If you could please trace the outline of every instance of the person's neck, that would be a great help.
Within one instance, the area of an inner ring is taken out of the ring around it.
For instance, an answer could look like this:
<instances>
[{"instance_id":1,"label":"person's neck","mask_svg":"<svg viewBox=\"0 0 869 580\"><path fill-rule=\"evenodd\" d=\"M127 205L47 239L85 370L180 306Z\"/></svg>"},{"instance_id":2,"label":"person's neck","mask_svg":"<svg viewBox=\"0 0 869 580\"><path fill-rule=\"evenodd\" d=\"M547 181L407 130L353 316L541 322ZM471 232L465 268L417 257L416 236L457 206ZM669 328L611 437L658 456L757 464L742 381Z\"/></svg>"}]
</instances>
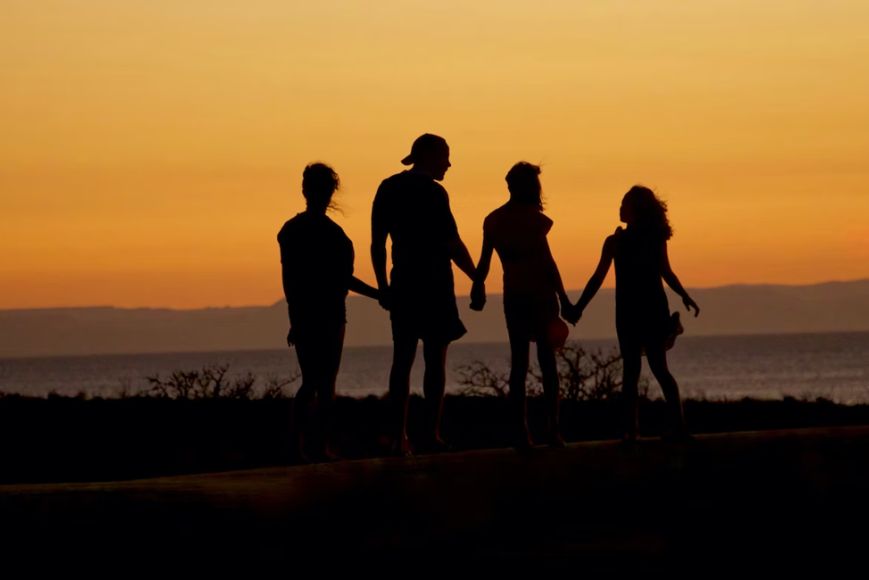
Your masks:
<instances>
[{"instance_id":1,"label":"person's neck","mask_svg":"<svg viewBox=\"0 0 869 580\"><path fill-rule=\"evenodd\" d=\"M314 215L325 215L327 209L326 207L312 206L306 206L306 213Z\"/></svg>"},{"instance_id":2,"label":"person's neck","mask_svg":"<svg viewBox=\"0 0 869 580\"><path fill-rule=\"evenodd\" d=\"M432 179L434 179L434 172L428 168L424 166L414 165L409 171L415 174L422 175Z\"/></svg>"}]
</instances>

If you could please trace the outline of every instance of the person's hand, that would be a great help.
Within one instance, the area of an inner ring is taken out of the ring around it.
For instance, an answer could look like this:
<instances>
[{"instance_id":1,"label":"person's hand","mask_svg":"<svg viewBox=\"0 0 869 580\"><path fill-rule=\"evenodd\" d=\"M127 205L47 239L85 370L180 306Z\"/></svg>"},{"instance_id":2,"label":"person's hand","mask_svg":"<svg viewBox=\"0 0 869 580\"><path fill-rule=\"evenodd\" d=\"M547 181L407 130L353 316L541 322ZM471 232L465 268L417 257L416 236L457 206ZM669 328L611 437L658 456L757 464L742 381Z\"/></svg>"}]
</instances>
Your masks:
<instances>
[{"instance_id":1,"label":"person's hand","mask_svg":"<svg viewBox=\"0 0 869 580\"><path fill-rule=\"evenodd\" d=\"M700 316L699 315L700 310L698 305L686 294L683 298L683 303L688 311L691 312L692 308L694 309L694 317Z\"/></svg>"},{"instance_id":2,"label":"person's hand","mask_svg":"<svg viewBox=\"0 0 869 580\"><path fill-rule=\"evenodd\" d=\"M573 306L571 313L572 319L572 324L575 325L578 323L582 316L583 312L584 311L577 306Z\"/></svg>"},{"instance_id":3,"label":"person's hand","mask_svg":"<svg viewBox=\"0 0 869 580\"><path fill-rule=\"evenodd\" d=\"M581 311L568 300L561 300L561 317L566 321L575 326L581 317Z\"/></svg>"},{"instance_id":4,"label":"person's hand","mask_svg":"<svg viewBox=\"0 0 869 580\"><path fill-rule=\"evenodd\" d=\"M292 327L291 327L286 338L287 344L290 348L294 347L295 343L295 338L294 333Z\"/></svg>"},{"instance_id":5,"label":"person's hand","mask_svg":"<svg viewBox=\"0 0 869 580\"><path fill-rule=\"evenodd\" d=\"M378 289L378 302L383 309L390 312L392 306L391 293L390 289L388 287L384 287Z\"/></svg>"},{"instance_id":6,"label":"person's hand","mask_svg":"<svg viewBox=\"0 0 869 580\"><path fill-rule=\"evenodd\" d=\"M485 284L475 282L472 287L471 292L470 308L475 311L482 311L486 303Z\"/></svg>"},{"instance_id":7,"label":"person's hand","mask_svg":"<svg viewBox=\"0 0 869 580\"><path fill-rule=\"evenodd\" d=\"M560 315L564 320L573 324L575 323L570 319L572 318L571 314L573 310L573 306L569 299L566 295L559 296L560 311Z\"/></svg>"}]
</instances>

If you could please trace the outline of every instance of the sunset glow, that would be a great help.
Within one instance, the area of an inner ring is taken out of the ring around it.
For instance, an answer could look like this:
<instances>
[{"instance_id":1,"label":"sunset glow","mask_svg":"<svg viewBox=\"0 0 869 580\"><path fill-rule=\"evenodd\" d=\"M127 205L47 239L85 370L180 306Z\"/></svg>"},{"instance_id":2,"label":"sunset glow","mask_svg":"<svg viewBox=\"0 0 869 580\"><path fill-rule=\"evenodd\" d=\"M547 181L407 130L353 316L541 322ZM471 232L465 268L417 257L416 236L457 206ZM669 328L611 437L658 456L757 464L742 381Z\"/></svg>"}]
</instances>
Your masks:
<instances>
[{"instance_id":1,"label":"sunset glow","mask_svg":"<svg viewBox=\"0 0 869 580\"><path fill-rule=\"evenodd\" d=\"M303 209L300 172L311 160L330 163L342 177L341 212L332 215L355 243L357 276L374 283L369 255L371 202L380 180L398 171L414 137L426 131L440 134L450 142L453 166L444 179L462 236L475 259L479 256L483 217L506 200L505 172L519 159L541 164L547 214L556 222L549 239L568 288L582 287L597 262L602 241L617 226L620 197L635 182L653 187L668 201L675 234L670 247L672 265L687 287L740 283L806 283L869 277L869 3L858 1L571 2L460 1L297 2L220 0L89 2L5 0L0 21L0 220L0 308L92 305L193 307L274 303L281 295L277 232L284 221ZM471 284L457 275L457 291L466 294ZM500 274L493 271L489 289L498 291Z\"/></svg>"}]
</instances>

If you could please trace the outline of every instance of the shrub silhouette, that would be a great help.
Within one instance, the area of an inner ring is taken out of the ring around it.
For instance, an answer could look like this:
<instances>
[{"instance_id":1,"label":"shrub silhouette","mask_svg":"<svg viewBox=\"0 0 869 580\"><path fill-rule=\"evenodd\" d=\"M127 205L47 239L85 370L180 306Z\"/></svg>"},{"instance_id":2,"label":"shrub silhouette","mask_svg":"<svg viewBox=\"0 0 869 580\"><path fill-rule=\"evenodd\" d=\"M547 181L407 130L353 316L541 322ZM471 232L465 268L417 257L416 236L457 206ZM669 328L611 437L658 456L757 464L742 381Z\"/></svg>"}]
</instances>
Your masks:
<instances>
[{"instance_id":1,"label":"shrub silhouette","mask_svg":"<svg viewBox=\"0 0 869 580\"><path fill-rule=\"evenodd\" d=\"M617 347L606 351L599 349L588 351L575 341L570 341L556 355L561 398L565 400L578 401L602 401L616 398L620 395L622 383L622 360ZM509 371L499 372L494 370L485 362L477 360L469 364L458 367L459 382L463 387L462 394L472 396L486 396L507 397L509 392ZM536 396L542 394L542 377L539 369L535 364L530 371L529 395ZM644 377L640 385L641 398L647 398L648 382Z\"/></svg>"},{"instance_id":2,"label":"shrub silhouette","mask_svg":"<svg viewBox=\"0 0 869 580\"><path fill-rule=\"evenodd\" d=\"M229 364L206 365L198 370L175 370L166 379L158 375L145 377L150 386L137 396L185 400L208 399L279 399L291 397L286 388L300 378L298 372L285 379L274 377L267 378L264 385L260 388L258 379L251 371L236 377L228 376Z\"/></svg>"}]
</instances>

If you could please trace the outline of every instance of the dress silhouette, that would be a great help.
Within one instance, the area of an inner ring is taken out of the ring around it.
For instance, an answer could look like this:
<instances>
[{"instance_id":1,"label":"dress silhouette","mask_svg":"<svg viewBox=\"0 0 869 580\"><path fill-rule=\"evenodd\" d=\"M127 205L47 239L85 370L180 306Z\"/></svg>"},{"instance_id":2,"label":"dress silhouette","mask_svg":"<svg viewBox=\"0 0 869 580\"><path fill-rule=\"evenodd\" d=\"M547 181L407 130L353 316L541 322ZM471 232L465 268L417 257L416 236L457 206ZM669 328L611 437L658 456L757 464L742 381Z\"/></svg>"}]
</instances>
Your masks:
<instances>
[{"instance_id":1,"label":"dress silhouette","mask_svg":"<svg viewBox=\"0 0 869 580\"><path fill-rule=\"evenodd\" d=\"M578 319L603 282L614 260L616 271L616 329L623 362L623 392L626 416L624 438L630 442L638 437L638 384L643 353L645 354L651 371L661 387L669 408L670 426L666 436L676 439L689 438L685 422L678 386L668 367L666 353L681 328L677 314L671 316L663 282L667 283L682 298L687 310L695 309L695 316L699 315L699 308L689 295L670 266L667 247L672 231L666 213L667 207L650 188L635 186L625 194L620 209L620 219L627 224L626 228L619 228L605 240L597 269L589 280L572 314L573 320Z\"/></svg>"}]
</instances>

